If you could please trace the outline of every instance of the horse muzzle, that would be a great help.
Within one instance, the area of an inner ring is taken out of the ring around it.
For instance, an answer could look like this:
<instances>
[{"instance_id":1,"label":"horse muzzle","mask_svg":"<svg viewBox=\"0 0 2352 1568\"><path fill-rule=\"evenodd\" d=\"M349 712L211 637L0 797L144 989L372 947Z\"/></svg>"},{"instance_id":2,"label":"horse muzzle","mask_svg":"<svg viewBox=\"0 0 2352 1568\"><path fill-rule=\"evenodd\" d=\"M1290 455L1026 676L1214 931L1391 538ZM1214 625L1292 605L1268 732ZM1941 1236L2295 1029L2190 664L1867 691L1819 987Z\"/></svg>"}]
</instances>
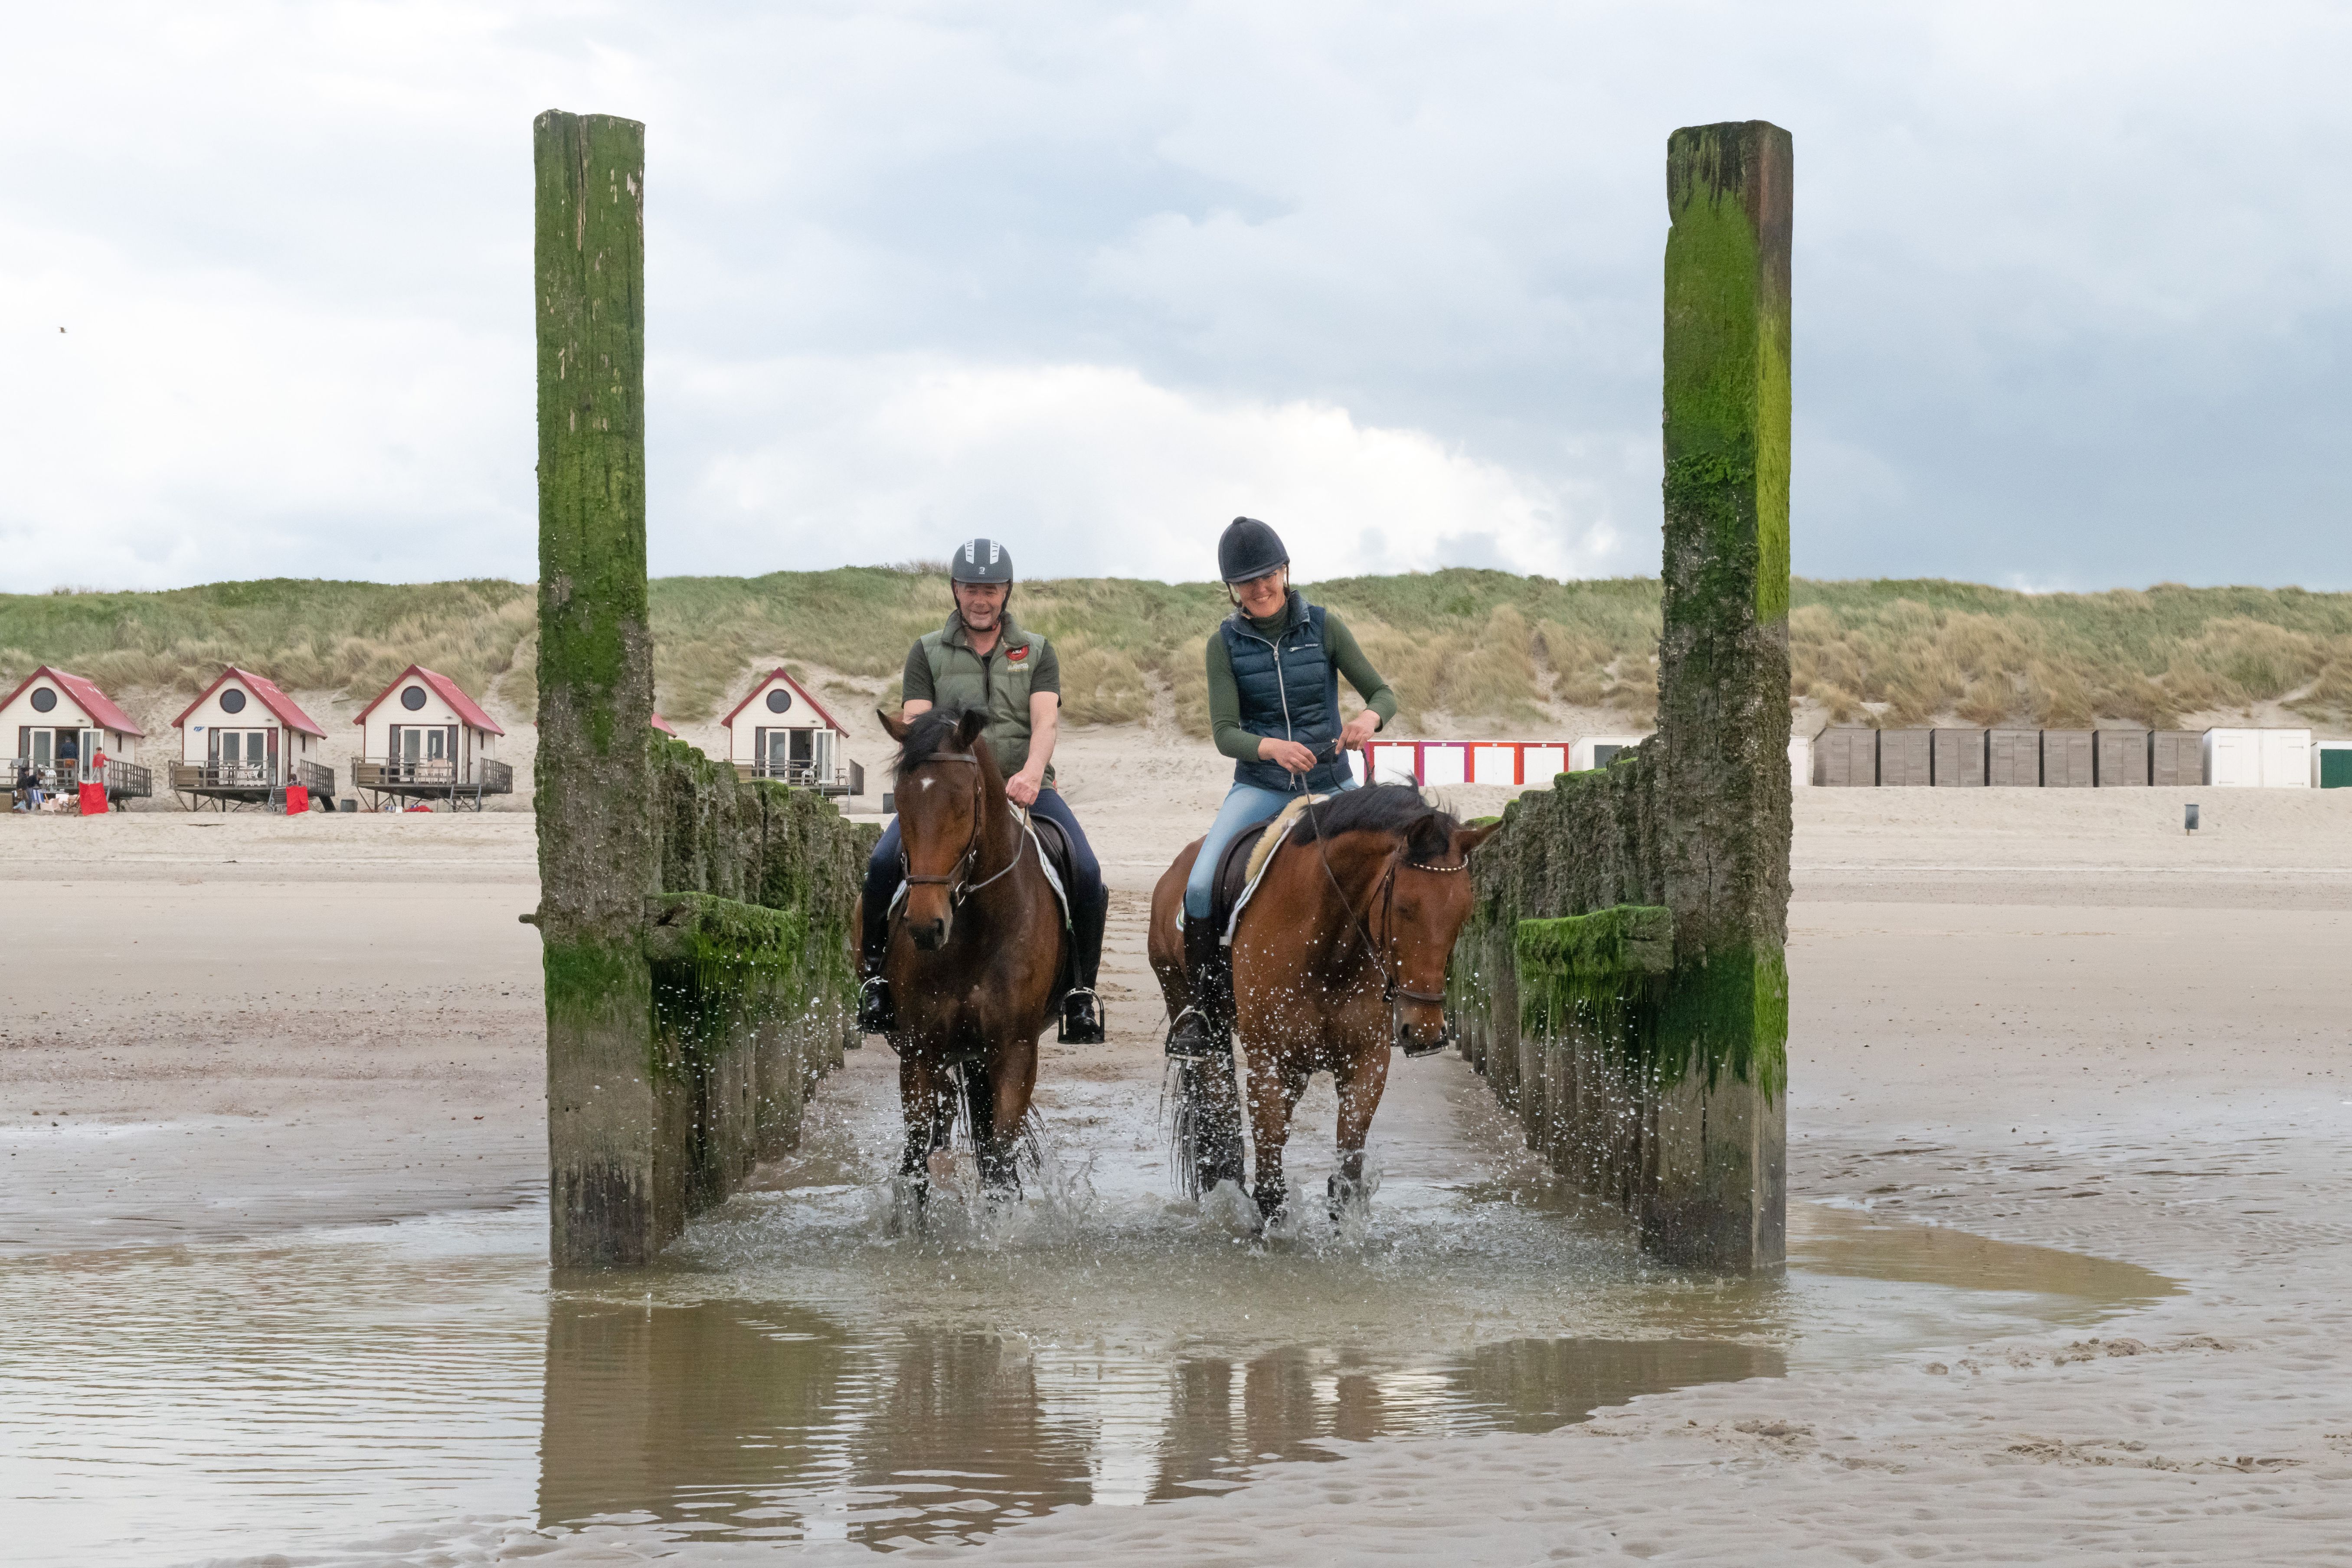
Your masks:
<instances>
[{"instance_id":1,"label":"horse muzzle","mask_svg":"<svg viewBox=\"0 0 2352 1568\"><path fill-rule=\"evenodd\" d=\"M1453 1044L1457 1037L1451 1017L1441 1006L1396 1006L1391 1013L1393 1043L1408 1056L1419 1057L1439 1052Z\"/></svg>"},{"instance_id":2,"label":"horse muzzle","mask_svg":"<svg viewBox=\"0 0 2352 1568\"><path fill-rule=\"evenodd\" d=\"M906 926L916 949L927 952L936 952L946 945L951 929L951 914L944 912L928 922L908 921Z\"/></svg>"}]
</instances>

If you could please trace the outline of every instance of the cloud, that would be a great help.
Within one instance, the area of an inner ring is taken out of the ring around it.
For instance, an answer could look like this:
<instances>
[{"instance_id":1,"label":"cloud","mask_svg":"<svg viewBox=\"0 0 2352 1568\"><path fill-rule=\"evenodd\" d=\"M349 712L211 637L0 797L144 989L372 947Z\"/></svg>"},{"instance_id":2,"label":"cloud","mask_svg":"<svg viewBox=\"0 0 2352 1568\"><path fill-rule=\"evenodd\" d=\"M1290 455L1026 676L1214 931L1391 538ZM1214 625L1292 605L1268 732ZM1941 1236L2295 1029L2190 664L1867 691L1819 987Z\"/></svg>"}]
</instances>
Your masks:
<instances>
[{"instance_id":1,"label":"cloud","mask_svg":"<svg viewBox=\"0 0 2352 1568\"><path fill-rule=\"evenodd\" d=\"M961 538L980 533L1012 542L1026 575L1132 573L1178 580L1213 577L1214 538L1231 517L1246 513L1276 524L1304 577L1423 569L1464 559L1550 575L1584 575L1610 559L1616 537L1596 493L1548 486L1449 448L1423 431L1364 428L1336 406L1190 397L1116 365L980 366L947 361L800 361L754 368L710 365L665 374L677 420L723 423L730 433L669 509L694 521L657 530L657 570L751 570L941 557Z\"/></svg>"},{"instance_id":2,"label":"cloud","mask_svg":"<svg viewBox=\"0 0 2352 1568\"><path fill-rule=\"evenodd\" d=\"M1675 125L1762 114L1792 129L1797 143L1795 563L1814 575L1937 574L2087 585L2171 579L2352 585L2352 476L2336 461L2352 339L2352 211L2318 170L2352 126L2337 78L2352 16L2332 5L1717 4L1710 0L1100 6L1074 0L410 4L127 4L26 11L0 57L0 134L21 152L0 194L0 587L101 580L145 585L261 571L423 578L532 568L528 124L550 104L648 121L649 454L656 564L729 571L900 551L982 519L1112 570L1168 571L1170 519L1288 508L1352 570L1406 561L1552 562L1559 570L1654 571L1663 141Z\"/></svg>"}]
</instances>

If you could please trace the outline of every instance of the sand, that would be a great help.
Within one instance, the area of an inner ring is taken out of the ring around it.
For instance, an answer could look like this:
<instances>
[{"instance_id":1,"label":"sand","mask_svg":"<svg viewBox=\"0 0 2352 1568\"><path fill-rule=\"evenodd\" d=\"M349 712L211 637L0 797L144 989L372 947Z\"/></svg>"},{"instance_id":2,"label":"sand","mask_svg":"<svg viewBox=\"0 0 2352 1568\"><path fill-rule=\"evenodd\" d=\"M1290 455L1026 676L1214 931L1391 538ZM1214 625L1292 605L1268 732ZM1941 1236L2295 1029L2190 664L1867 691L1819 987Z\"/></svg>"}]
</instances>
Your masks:
<instances>
[{"instance_id":1,"label":"sand","mask_svg":"<svg viewBox=\"0 0 2352 1568\"><path fill-rule=\"evenodd\" d=\"M2352 1222L2344 1216L2352 1110L2352 793L1805 790L1798 793L1790 1127L1791 1201L1841 1205L2141 1263L2185 1288L2100 1330L1941 1347L1870 1368L1684 1389L1549 1434L1354 1445L1338 1464L1266 1464L1238 1491L1144 1509L1082 1509L1004 1529L976 1548L909 1548L908 1560L1207 1562L1392 1559L1513 1563L1590 1556L1692 1562L2352 1562ZM194 820L161 811L99 821L0 821L11 960L0 972L0 1248L23 1253L512 1203L541 1183L535 939L513 916L535 902L529 816ZM1223 792L1207 748L1147 731L1078 731L1065 745L1068 785L1117 888L1113 1057L1049 1048L1045 1071L1144 1072L1155 1006L1138 962L1141 894ZM443 1560L633 1561L632 1548L484 1536ZM2186 798L2205 806L2205 832L2179 831ZM100 1167L111 1191L74 1184Z\"/></svg>"}]
</instances>

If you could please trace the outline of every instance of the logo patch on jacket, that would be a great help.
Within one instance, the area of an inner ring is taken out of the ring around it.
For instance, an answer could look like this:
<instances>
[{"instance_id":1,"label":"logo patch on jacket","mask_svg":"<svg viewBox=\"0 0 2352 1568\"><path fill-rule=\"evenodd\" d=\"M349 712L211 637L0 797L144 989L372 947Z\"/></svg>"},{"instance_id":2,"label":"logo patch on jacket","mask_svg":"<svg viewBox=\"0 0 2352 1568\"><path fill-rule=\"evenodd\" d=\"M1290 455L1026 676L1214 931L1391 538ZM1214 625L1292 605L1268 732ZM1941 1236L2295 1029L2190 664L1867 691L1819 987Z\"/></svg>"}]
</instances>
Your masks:
<instances>
[{"instance_id":1,"label":"logo patch on jacket","mask_svg":"<svg viewBox=\"0 0 2352 1568\"><path fill-rule=\"evenodd\" d=\"M1024 661L1029 654L1030 649L1027 643L1008 651L1008 662L1017 663Z\"/></svg>"}]
</instances>

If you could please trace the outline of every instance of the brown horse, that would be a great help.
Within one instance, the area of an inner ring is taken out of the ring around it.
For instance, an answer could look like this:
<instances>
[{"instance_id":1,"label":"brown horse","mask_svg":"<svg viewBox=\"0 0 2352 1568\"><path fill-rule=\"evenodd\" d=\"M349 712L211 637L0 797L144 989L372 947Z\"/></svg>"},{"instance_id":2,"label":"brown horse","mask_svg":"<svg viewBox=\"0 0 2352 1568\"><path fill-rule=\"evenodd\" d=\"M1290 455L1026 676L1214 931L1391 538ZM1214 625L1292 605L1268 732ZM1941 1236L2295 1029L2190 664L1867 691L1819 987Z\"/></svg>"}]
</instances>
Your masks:
<instances>
[{"instance_id":1,"label":"brown horse","mask_svg":"<svg viewBox=\"0 0 2352 1568\"><path fill-rule=\"evenodd\" d=\"M1255 1159L1254 1193L1262 1225L1287 1197L1282 1160L1293 1113L1312 1073L1328 1070L1337 1086L1339 1171L1328 1185L1333 1213L1366 1200L1363 1145L1384 1089L1392 1045L1420 1055L1440 1049L1450 1037L1443 1008L1447 960L1473 904L1466 860L1494 827L1466 828L1407 786L1374 786L1343 792L1306 809L1267 864L1234 931L1231 947L1235 1025L1247 1071L1247 1101ZM1193 841L1161 877L1153 894L1149 952L1172 1017L1192 994L1183 968L1181 898L1201 841ZM1192 1140L1215 1145L1221 1108L1232 1102L1230 1062L1214 1061L1186 1071L1178 1115L1196 1118ZM1239 1174L1238 1127L1223 1149L1200 1148L1184 1174L1194 1187Z\"/></svg>"},{"instance_id":2,"label":"brown horse","mask_svg":"<svg viewBox=\"0 0 2352 1568\"><path fill-rule=\"evenodd\" d=\"M888 1040L898 1057L906 1140L900 1170L919 1207L927 1196L930 1155L948 1145L961 1098L985 1188L1004 1193L1017 1188L1015 1160L1035 1083L1038 1037L1048 1021L1064 940L1063 917L1035 845L1006 796L1003 773L979 736L989 720L984 711L931 709L905 723L884 715L884 726L901 747L896 767L896 799L908 884L893 917L884 971L897 1005L897 1028Z\"/></svg>"}]
</instances>

